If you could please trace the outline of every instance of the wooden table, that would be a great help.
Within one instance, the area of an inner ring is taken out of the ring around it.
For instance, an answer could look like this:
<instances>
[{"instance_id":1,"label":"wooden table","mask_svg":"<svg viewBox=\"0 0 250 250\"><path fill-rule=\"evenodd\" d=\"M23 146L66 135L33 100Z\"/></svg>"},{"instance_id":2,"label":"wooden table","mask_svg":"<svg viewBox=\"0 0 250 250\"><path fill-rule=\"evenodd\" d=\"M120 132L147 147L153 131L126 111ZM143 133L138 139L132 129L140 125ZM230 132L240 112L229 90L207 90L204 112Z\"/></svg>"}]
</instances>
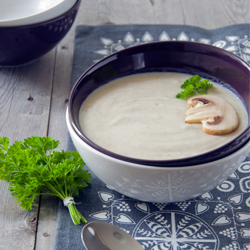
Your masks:
<instances>
[{"instance_id":1,"label":"wooden table","mask_svg":"<svg viewBox=\"0 0 250 250\"><path fill-rule=\"evenodd\" d=\"M0 136L6 136L10 138L11 143L15 140L21 140L30 136L48 136L61 141L60 148L65 150L67 130L65 120L65 111L70 90L75 26L81 24L93 25L106 24L182 24L198 26L203 28L210 29L241 23L250 23L250 0L108 0L82 0L81 7L73 27L68 34L54 50L34 62L24 66L5 68L0 68ZM8 184L3 181L0 184L0 250L23 250L40 249L48 250L53 249L54 242L58 199L42 196L32 211L22 211L8 190Z\"/></svg>"}]
</instances>

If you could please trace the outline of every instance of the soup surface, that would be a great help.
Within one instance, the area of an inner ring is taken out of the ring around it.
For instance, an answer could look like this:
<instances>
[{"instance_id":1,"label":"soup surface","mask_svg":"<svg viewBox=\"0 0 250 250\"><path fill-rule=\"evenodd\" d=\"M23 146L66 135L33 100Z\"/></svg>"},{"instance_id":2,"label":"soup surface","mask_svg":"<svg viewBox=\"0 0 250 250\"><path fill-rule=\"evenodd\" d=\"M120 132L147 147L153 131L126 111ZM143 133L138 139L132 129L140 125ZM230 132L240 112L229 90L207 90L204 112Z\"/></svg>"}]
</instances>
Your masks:
<instances>
[{"instance_id":1,"label":"soup surface","mask_svg":"<svg viewBox=\"0 0 250 250\"><path fill-rule=\"evenodd\" d=\"M248 121L246 110L240 100L234 94L215 82L213 87L208 90L210 95L216 95L221 97L228 101L235 109L240 120L240 126L233 132L226 135L210 135L205 133L202 129L202 124L188 124L184 122L186 110L189 109L186 100L176 99L176 94L182 91L180 87L185 80L191 77L191 75L176 73L145 73L141 74L132 75L117 79L95 90L82 104L79 115L80 125L84 134L91 140L98 145L108 150L118 154L134 158L153 160L163 160L178 159L193 156L207 152L219 147L233 139L246 128Z\"/></svg>"}]
</instances>

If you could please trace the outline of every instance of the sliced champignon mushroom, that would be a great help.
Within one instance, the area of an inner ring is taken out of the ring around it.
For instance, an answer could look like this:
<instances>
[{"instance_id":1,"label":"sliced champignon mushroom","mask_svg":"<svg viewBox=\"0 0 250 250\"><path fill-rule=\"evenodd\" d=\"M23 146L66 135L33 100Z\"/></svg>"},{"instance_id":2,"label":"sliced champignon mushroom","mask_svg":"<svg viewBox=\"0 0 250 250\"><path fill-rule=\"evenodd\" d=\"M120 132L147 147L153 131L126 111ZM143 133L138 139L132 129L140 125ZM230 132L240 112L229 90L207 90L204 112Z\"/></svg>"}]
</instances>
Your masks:
<instances>
[{"instance_id":1,"label":"sliced champignon mushroom","mask_svg":"<svg viewBox=\"0 0 250 250\"><path fill-rule=\"evenodd\" d=\"M224 99L220 97L211 95L201 95L199 96L195 96L187 100L187 102L190 107L186 112L186 116L185 121L187 123L202 123L203 127L203 131L209 134L216 135L222 135L230 133L238 127L239 123L239 119L237 114L233 106Z\"/></svg>"}]
</instances>

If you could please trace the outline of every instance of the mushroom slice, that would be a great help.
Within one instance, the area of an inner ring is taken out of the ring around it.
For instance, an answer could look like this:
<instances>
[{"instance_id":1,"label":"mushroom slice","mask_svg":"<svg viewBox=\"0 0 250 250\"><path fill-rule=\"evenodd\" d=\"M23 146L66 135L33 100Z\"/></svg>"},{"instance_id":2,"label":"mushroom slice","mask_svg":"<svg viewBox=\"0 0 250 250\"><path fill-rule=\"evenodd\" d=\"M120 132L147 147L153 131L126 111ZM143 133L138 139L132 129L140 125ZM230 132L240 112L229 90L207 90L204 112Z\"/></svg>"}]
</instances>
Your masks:
<instances>
[{"instance_id":1,"label":"mushroom slice","mask_svg":"<svg viewBox=\"0 0 250 250\"><path fill-rule=\"evenodd\" d=\"M187 123L202 123L203 127L203 131L209 134L214 135L222 135L230 133L238 127L239 123L239 119L237 114L233 106L224 99L220 97L211 95L202 95L198 96L195 96L187 100L187 102L190 107L186 112L186 116L185 121Z\"/></svg>"}]
</instances>

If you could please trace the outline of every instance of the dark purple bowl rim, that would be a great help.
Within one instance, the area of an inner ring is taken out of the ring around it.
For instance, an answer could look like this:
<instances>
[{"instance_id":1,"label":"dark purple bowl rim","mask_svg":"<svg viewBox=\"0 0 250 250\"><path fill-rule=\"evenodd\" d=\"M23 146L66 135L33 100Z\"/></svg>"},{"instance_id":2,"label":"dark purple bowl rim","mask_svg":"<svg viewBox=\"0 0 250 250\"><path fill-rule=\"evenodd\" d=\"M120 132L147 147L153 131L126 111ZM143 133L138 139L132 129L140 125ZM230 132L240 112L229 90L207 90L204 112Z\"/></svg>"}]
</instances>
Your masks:
<instances>
[{"instance_id":1,"label":"dark purple bowl rim","mask_svg":"<svg viewBox=\"0 0 250 250\"><path fill-rule=\"evenodd\" d=\"M151 42L143 44L136 45L113 53L101 59L97 62L87 68L74 84L69 96L68 106L68 110L69 120L71 126L74 131L87 145L103 154L115 159L131 163L154 167L187 167L204 164L206 163L215 161L225 157L235 152L245 145L249 141L250 135L250 124L248 124L247 128L239 135L229 142L215 149L205 153L189 157L177 159L169 160L149 160L129 157L114 153L101 147L93 142L84 135L81 131L76 124L73 116L71 111L73 99L75 91L78 87L85 76L95 67L99 64L118 54L123 53L132 49L136 49L138 47L146 47L151 45L155 45L163 43L169 43L198 44L202 46L212 48L213 50L222 52L233 58L238 61L250 70L250 65L238 56L230 52L212 45L199 43L200 42L186 41L159 41L155 42ZM230 145L241 139L241 136L245 143L239 147L235 146L232 150L227 150L227 153L221 154L216 156L216 152L219 152ZM211 159L206 160L209 154L213 154L214 152L215 156Z\"/></svg>"},{"instance_id":2,"label":"dark purple bowl rim","mask_svg":"<svg viewBox=\"0 0 250 250\"><path fill-rule=\"evenodd\" d=\"M58 20L62 18L62 16L66 15L74 9L81 1L82 0L77 0L73 6L69 9L63 13L62 13L59 15L50 19L35 23L28 24L17 26L1 26L1 23L0 25L0 29L17 29L30 28L39 26L44 25L46 25L52 22L56 22L54 21Z\"/></svg>"}]
</instances>

